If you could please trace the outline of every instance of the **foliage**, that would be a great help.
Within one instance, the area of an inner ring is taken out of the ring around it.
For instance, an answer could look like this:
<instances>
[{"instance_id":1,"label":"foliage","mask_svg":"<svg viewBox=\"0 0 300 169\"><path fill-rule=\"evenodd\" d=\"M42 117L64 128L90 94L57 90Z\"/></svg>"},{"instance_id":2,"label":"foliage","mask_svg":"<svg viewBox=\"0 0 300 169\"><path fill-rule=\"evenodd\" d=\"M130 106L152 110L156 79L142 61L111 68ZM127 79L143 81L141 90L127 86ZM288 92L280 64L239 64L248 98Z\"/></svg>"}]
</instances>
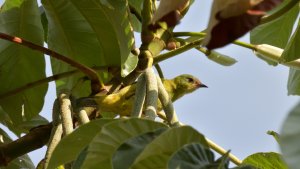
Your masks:
<instances>
[{"instance_id":1,"label":"foliage","mask_svg":"<svg viewBox=\"0 0 300 169\"><path fill-rule=\"evenodd\" d=\"M53 124L48 124L47 120L39 114L45 102L44 98L50 81L55 81L57 95L66 90L72 94L71 101L74 111L91 109L88 115L93 120L85 124L80 120L82 114L72 114L75 130L70 134L64 136L54 150L47 164L49 169L73 164L73 168L129 168L135 169L160 168L193 168L209 169L213 168L224 169L229 168L229 160L236 164L236 169L259 168L298 168L299 154L299 105L294 108L288 116L282 128L281 135L277 135L283 155L271 152L253 154L241 161L234 160L232 154L214 146L200 133L191 127L182 125L179 121L170 124L170 118L177 119L172 103L166 96L159 95L153 91L146 91L157 97L149 98L156 102L159 98L166 115L159 114L164 122L158 122L140 118L124 118L108 119L109 112L97 112L95 105L78 105L80 99L92 95L105 95L107 88L116 93L121 85L131 85L145 71L158 64L162 60L169 59L186 51L195 48L213 61L224 66L233 66L237 60L213 50L231 43L253 50L259 58L274 66L281 64L288 66L290 71L287 87L289 95L300 95L300 49L297 45L300 38L300 23L297 19L299 12L299 0L272 0L258 1L214 0L209 23L205 32L174 32L174 29L193 4L193 0L161 0L158 9L155 1L149 0L43 0L39 2L35 0L6 0L0 11L0 123L18 136L24 133L30 136L43 125L51 125L54 129L61 124L56 121L56 107L53 108ZM0 129L0 166L7 165L6 168L35 168L26 153L44 145L37 140L23 139L13 142L4 130ZM50 55L53 76L46 77L45 72L46 68L44 54ZM250 44L236 40L250 31ZM135 36L140 36L142 43L140 49L135 47ZM214 150L222 155L219 159L215 159ZM59 103L61 107L59 111L63 112L63 105ZM153 84L148 80L147 85Z\"/></svg>"}]
</instances>

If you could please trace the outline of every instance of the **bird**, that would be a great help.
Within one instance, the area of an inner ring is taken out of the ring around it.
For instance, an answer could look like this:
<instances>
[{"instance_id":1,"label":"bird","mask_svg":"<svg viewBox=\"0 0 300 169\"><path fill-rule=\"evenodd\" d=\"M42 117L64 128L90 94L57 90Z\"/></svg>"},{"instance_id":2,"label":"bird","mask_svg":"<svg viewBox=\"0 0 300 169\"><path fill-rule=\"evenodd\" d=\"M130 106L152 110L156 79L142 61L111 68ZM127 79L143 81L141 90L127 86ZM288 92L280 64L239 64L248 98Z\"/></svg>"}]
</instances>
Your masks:
<instances>
[{"instance_id":1,"label":"bird","mask_svg":"<svg viewBox=\"0 0 300 169\"><path fill-rule=\"evenodd\" d=\"M132 107L135 101L136 83L127 86L121 89L117 92L112 94L101 96L97 95L93 96L85 97L78 99L76 104L81 107L97 107L100 112L111 113L112 117L116 117L117 115L124 116L130 116L133 107ZM177 100L183 96L194 91L199 88L207 88L207 86L201 82L198 78L188 74L183 74L171 79L162 79L163 84L172 101L173 102ZM161 111L162 107L160 103L158 103L157 111Z\"/></svg>"}]
</instances>

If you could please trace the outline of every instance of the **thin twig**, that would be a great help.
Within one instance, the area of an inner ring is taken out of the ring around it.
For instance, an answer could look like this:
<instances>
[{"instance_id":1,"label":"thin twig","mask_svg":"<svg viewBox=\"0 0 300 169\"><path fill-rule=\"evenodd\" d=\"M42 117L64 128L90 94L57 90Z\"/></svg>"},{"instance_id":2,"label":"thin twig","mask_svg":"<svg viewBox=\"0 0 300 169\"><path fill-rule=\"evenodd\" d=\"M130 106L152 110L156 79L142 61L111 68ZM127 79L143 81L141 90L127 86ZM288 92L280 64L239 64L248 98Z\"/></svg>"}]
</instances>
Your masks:
<instances>
[{"instance_id":1,"label":"thin twig","mask_svg":"<svg viewBox=\"0 0 300 169\"><path fill-rule=\"evenodd\" d=\"M211 149L212 149L218 153L222 155L228 154L228 156L230 160L231 161L235 164L237 165L241 165L242 163L242 161L234 155L232 153L227 153L229 152L215 143L211 140L207 138L206 139L206 140Z\"/></svg>"},{"instance_id":2,"label":"thin twig","mask_svg":"<svg viewBox=\"0 0 300 169\"><path fill-rule=\"evenodd\" d=\"M162 70L159 64L158 63L154 65L156 70L157 70L158 74L161 79L164 79L164 75Z\"/></svg>"},{"instance_id":3,"label":"thin twig","mask_svg":"<svg viewBox=\"0 0 300 169\"><path fill-rule=\"evenodd\" d=\"M98 86L99 86L98 93L100 90L100 89L104 88L104 84L103 83L96 72L92 69L78 62L60 54L54 51L49 49L42 46L37 45L33 43L23 39L19 37L13 36L3 33L0 32L0 38L1 38L20 45L25 46L34 50L36 50L48 55L51 57L55 58L68 64L78 69L88 76L91 79L92 83ZM95 89L97 88L92 88Z\"/></svg>"},{"instance_id":4,"label":"thin twig","mask_svg":"<svg viewBox=\"0 0 300 169\"><path fill-rule=\"evenodd\" d=\"M90 121L86 111L85 109L81 108L78 113L79 121L81 125L84 124L88 123Z\"/></svg>"}]
</instances>

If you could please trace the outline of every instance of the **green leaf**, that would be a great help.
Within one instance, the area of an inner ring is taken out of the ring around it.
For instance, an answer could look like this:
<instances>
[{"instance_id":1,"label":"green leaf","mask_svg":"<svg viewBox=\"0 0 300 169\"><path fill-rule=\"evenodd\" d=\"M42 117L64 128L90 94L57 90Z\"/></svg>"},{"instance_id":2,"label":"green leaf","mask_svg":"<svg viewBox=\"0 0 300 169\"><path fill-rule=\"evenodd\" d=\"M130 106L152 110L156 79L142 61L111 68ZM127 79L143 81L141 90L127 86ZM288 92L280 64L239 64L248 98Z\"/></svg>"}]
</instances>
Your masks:
<instances>
[{"instance_id":1,"label":"green leaf","mask_svg":"<svg viewBox=\"0 0 300 169\"><path fill-rule=\"evenodd\" d=\"M288 90L288 95L300 95L300 70L294 69L295 68L290 68L289 73L287 88Z\"/></svg>"},{"instance_id":2,"label":"green leaf","mask_svg":"<svg viewBox=\"0 0 300 169\"><path fill-rule=\"evenodd\" d=\"M83 165L82 168L97 168L100 166L105 169L112 168L112 159L113 155L120 145L126 141L126 140L146 132L153 131L159 128L164 128L168 127L164 124L144 119L139 119L131 118L131 119L112 122L104 126L101 131L95 136L93 140L90 144L88 148L88 153Z\"/></svg>"},{"instance_id":3,"label":"green leaf","mask_svg":"<svg viewBox=\"0 0 300 169\"><path fill-rule=\"evenodd\" d=\"M168 163L168 169L188 169L186 168L193 169L199 169L208 165L214 162L214 155L210 149L201 145L202 144L196 143L193 143L185 145L176 152L173 154Z\"/></svg>"},{"instance_id":4,"label":"green leaf","mask_svg":"<svg viewBox=\"0 0 300 169\"><path fill-rule=\"evenodd\" d=\"M135 161L132 167L132 169L147 169L149 168L164 169L167 167L168 161L172 155L172 154L178 150L183 146L187 144L194 143L199 143L208 148L207 142L206 141L203 135L197 132L196 130L189 126L184 126L180 127L172 128L162 134L149 144L148 144L144 150L138 157Z\"/></svg>"},{"instance_id":5,"label":"green leaf","mask_svg":"<svg viewBox=\"0 0 300 169\"><path fill-rule=\"evenodd\" d=\"M83 164L86 158L88 151L87 152L88 148L89 147L85 147L80 153L77 158L74 162L72 166L72 169L82 169L81 167Z\"/></svg>"},{"instance_id":6,"label":"green leaf","mask_svg":"<svg viewBox=\"0 0 300 169\"><path fill-rule=\"evenodd\" d=\"M0 167L0 169L18 169L23 168L30 169L34 169L35 167L28 155L24 155L17 158L12 161L6 166L4 167ZM5 143L9 143L9 142L13 141L5 131L0 128L0 145Z\"/></svg>"},{"instance_id":7,"label":"green leaf","mask_svg":"<svg viewBox=\"0 0 300 169\"><path fill-rule=\"evenodd\" d=\"M147 132L137 136L130 139L129 139L120 146L119 147L115 153L112 160L113 166L114 169L128 169L134 161L137 156L143 151L146 146L158 136L165 131L166 131L166 128L160 128L154 131L148 132Z\"/></svg>"},{"instance_id":8,"label":"green leaf","mask_svg":"<svg viewBox=\"0 0 300 169\"><path fill-rule=\"evenodd\" d=\"M280 133L281 137L280 138L281 143L280 146L284 158L290 168L299 168L300 154L300 149L299 145L300 139L300 128L299 124L300 120L300 103L298 103L298 105L292 109L288 116L284 122Z\"/></svg>"},{"instance_id":9,"label":"green leaf","mask_svg":"<svg viewBox=\"0 0 300 169\"><path fill-rule=\"evenodd\" d=\"M84 148L90 143L93 138L101 129L104 125L113 121L115 121L111 119L97 119L99 120L94 120L88 123L81 126L74 131L69 135L63 138L56 147L50 160L48 168L50 169L69 162L75 159Z\"/></svg>"},{"instance_id":10,"label":"green leaf","mask_svg":"<svg viewBox=\"0 0 300 169\"><path fill-rule=\"evenodd\" d=\"M298 25L296 29L291 38L291 39L285 48L284 52L283 52L281 57L284 62L287 62L295 60L300 58L300 51L299 47L300 39L300 19L298 22ZM298 5L297 6L298 8Z\"/></svg>"},{"instance_id":11,"label":"green leaf","mask_svg":"<svg viewBox=\"0 0 300 169\"><path fill-rule=\"evenodd\" d=\"M141 12L143 4L143 0L128 0L128 2L130 6L131 10L133 10L140 16L141 16ZM141 32L141 27L142 27L141 23L137 17L131 12L129 16L130 16L130 21L134 31L139 32Z\"/></svg>"},{"instance_id":12,"label":"green leaf","mask_svg":"<svg viewBox=\"0 0 300 169\"><path fill-rule=\"evenodd\" d=\"M43 117L39 115L38 115L27 121L25 121L19 124L15 124L10 118L6 112L0 107L0 123L7 127L11 131L16 135L19 136L23 133L26 133L31 129L40 125L48 124L49 123L48 120Z\"/></svg>"},{"instance_id":13,"label":"green leaf","mask_svg":"<svg viewBox=\"0 0 300 169\"><path fill-rule=\"evenodd\" d=\"M276 141L279 145L280 143L280 136L277 132L273 131L267 131L267 134L273 136L273 137Z\"/></svg>"},{"instance_id":14,"label":"green leaf","mask_svg":"<svg viewBox=\"0 0 300 169\"><path fill-rule=\"evenodd\" d=\"M269 152L267 153L258 153L251 155L244 159L242 165L250 165L256 168L261 169L286 169L288 168L286 164L282 159L282 157L280 154L273 152Z\"/></svg>"},{"instance_id":15,"label":"green leaf","mask_svg":"<svg viewBox=\"0 0 300 169\"><path fill-rule=\"evenodd\" d=\"M121 76L124 77L131 73L134 70L138 63L138 56L131 53L130 53L125 63L122 67L121 72Z\"/></svg>"},{"instance_id":16,"label":"green leaf","mask_svg":"<svg viewBox=\"0 0 300 169\"><path fill-rule=\"evenodd\" d=\"M268 22L257 27L250 32L250 42L253 44L267 44L281 48L285 48L286 45L292 32L293 26L296 19L298 15L299 9L298 5L295 5L292 9L278 18L270 22ZM281 6L284 6L284 3L287 4L289 0L285 0Z\"/></svg>"},{"instance_id":17,"label":"green leaf","mask_svg":"<svg viewBox=\"0 0 300 169\"><path fill-rule=\"evenodd\" d=\"M7 92L34 81L45 78L45 60L43 54L32 49L3 40L0 40L0 94ZM0 12L0 32L19 37L38 45L43 46L43 30L40 19L40 16L36 0L7 0ZM44 98L48 87L47 83L39 86L0 100L0 105L14 123L19 124L24 121L29 120L40 112L44 103Z\"/></svg>"}]
</instances>

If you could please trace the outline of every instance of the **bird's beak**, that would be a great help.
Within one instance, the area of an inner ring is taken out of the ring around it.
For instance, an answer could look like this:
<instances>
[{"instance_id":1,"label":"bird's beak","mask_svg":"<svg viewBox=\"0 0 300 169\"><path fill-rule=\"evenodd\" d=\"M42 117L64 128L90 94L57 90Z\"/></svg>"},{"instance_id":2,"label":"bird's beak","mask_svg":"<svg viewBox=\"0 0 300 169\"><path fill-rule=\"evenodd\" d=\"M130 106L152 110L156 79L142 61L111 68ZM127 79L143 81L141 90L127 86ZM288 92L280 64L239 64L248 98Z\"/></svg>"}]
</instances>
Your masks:
<instances>
[{"instance_id":1,"label":"bird's beak","mask_svg":"<svg viewBox=\"0 0 300 169\"><path fill-rule=\"evenodd\" d=\"M202 88L207 88L209 87L204 84L199 84L199 87Z\"/></svg>"}]
</instances>

